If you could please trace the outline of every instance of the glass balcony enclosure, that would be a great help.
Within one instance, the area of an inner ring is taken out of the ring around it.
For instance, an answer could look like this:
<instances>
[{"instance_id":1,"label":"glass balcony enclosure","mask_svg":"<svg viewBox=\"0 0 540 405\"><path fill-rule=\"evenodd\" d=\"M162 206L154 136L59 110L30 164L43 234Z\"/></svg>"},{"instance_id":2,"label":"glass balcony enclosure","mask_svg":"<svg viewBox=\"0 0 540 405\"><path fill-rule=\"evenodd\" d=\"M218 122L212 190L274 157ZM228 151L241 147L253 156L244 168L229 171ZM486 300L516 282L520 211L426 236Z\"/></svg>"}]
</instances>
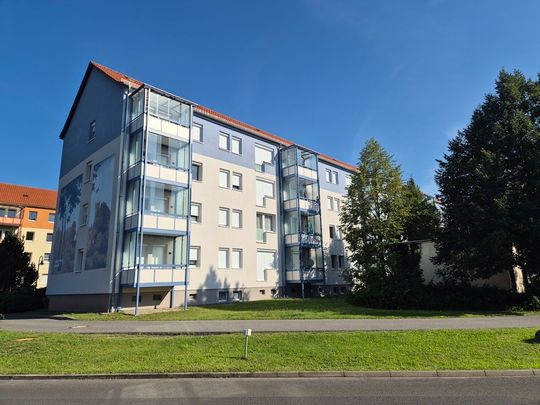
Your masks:
<instances>
[{"instance_id":1,"label":"glass balcony enclosure","mask_svg":"<svg viewBox=\"0 0 540 405\"><path fill-rule=\"evenodd\" d=\"M315 201L319 201L319 195L318 186L316 182L310 181L303 178L298 178L298 183L296 177L290 177L285 179L283 183L283 201L286 201L294 199L302 199Z\"/></svg>"},{"instance_id":2,"label":"glass balcony enclosure","mask_svg":"<svg viewBox=\"0 0 540 405\"><path fill-rule=\"evenodd\" d=\"M144 213L151 213L178 216L187 216L188 212L188 189L154 181L147 181L145 190L144 209Z\"/></svg>"},{"instance_id":3,"label":"glass balcony enclosure","mask_svg":"<svg viewBox=\"0 0 540 405\"><path fill-rule=\"evenodd\" d=\"M187 171L189 167L189 143L168 137L149 132L148 137L147 154L146 158L148 163L154 164Z\"/></svg>"},{"instance_id":4,"label":"glass balcony enclosure","mask_svg":"<svg viewBox=\"0 0 540 405\"><path fill-rule=\"evenodd\" d=\"M149 101L148 112L153 115L158 117L181 125L188 128L190 125L191 118L189 105L157 93L152 91L149 96Z\"/></svg>"},{"instance_id":5,"label":"glass balcony enclosure","mask_svg":"<svg viewBox=\"0 0 540 405\"><path fill-rule=\"evenodd\" d=\"M185 265L186 261L186 256L187 238L183 236L174 237L153 235L143 235L140 263L141 267L146 268L166 268L179 267ZM122 268L126 269L135 267L137 263L136 258L138 253L136 250L138 232L130 232L125 235L122 259Z\"/></svg>"},{"instance_id":6,"label":"glass balcony enclosure","mask_svg":"<svg viewBox=\"0 0 540 405\"><path fill-rule=\"evenodd\" d=\"M315 154L309 151L296 147L291 147L286 149L281 152L282 168L286 168L292 166L299 166L307 168L313 170L317 170L317 158Z\"/></svg>"},{"instance_id":7,"label":"glass balcony enclosure","mask_svg":"<svg viewBox=\"0 0 540 405\"><path fill-rule=\"evenodd\" d=\"M320 215L308 215L300 214L300 225L299 222L299 217L297 211L290 211L284 213L284 223L283 223L285 235L297 234L299 232L304 234L313 235L321 235Z\"/></svg>"}]
</instances>

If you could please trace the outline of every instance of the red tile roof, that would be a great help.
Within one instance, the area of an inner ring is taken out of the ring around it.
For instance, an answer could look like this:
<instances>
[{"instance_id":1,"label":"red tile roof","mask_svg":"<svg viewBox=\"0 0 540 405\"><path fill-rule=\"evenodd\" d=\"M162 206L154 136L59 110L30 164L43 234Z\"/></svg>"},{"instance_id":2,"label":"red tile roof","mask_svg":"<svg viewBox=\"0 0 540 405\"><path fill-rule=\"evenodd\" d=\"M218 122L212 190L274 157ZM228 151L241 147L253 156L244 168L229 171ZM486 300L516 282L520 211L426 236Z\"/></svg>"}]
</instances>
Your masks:
<instances>
[{"instance_id":1,"label":"red tile roof","mask_svg":"<svg viewBox=\"0 0 540 405\"><path fill-rule=\"evenodd\" d=\"M206 107L198 105L194 107L196 112L221 122L246 131L272 141L288 146L293 145L294 142L288 140L235 119ZM100 70L112 79L125 85L136 87L143 85L144 83L92 61L90 64ZM321 153L318 158L326 162L343 168L349 170L356 170L356 166L335 159Z\"/></svg>"},{"instance_id":2,"label":"red tile roof","mask_svg":"<svg viewBox=\"0 0 540 405\"><path fill-rule=\"evenodd\" d=\"M7 184L5 183L0 183L0 204L10 205L22 207L30 207L56 210L57 192L53 190L44 189L25 186Z\"/></svg>"}]
</instances>

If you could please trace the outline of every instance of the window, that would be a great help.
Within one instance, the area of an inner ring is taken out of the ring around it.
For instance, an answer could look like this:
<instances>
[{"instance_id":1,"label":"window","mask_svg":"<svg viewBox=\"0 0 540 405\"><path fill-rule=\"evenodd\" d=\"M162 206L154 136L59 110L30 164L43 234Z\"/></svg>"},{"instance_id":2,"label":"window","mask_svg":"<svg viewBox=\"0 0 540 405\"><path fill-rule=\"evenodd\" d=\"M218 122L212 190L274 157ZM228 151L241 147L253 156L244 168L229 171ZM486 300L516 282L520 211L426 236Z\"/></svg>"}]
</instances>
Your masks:
<instances>
[{"instance_id":1,"label":"window","mask_svg":"<svg viewBox=\"0 0 540 405\"><path fill-rule=\"evenodd\" d=\"M218 222L219 226L225 226L225 227L229 226L229 209L227 208L219 208L219 218Z\"/></svg>"},{"instance_id":2,"label":"window","mask_svg":"<svg viewBox=\"0 0 540 405\"><path fill-rule=\"evenodd\" d=\"M14 209L7 209L7 217L10 218L15 218L17 215L17 211Z\"/></svg>"},{"instance_id":3,"label":"window","mask_svg":"<svg viewBox=\"0 0 540 405\"><path fill-rule=\"evenodd\" d=\"M260 290L259 291L260 295L265 295L266 290L262 289Z\"/></svg>"},{"instance_id":4,"label":"window","mask_svg":"<svg viewBox=\"0 0 540 405\"><path fill-rule=\"evenodd\" d=\"M329 235L331 239L335 239L336 237L336 230L334 225L330 225L329 228Z\"/></svg>"},{"instance_id":5,"label":"window","mask_svg":"<svg viewBox=\"0 0 540 405\"><path fill-rule=\"evenodd\" d=\"M242 250L240 249L232 249L231 256L231 268L234 269L241 269L242 267Z\"/></svg>"},{"instance_id":6,"label":"window","mask_svg":"<svg viewBox=\"0 0 540 405\"><path fill-rule=\"evenodd\" d=\"M39 214L35 211L29 211L29 220L33 221L37 220L37 215Z\"/></svg>"},{"instance_id":7,"label":"window","mask_svg":"<svg viewBox=\"0 0 540 405\"><path fill-rule=\"evenodd\" d=\"M231 224L232 228L241 228L242 226L242 211L240 210L232 210L231 217Z\"/></svg>"},{"instance_id":8,"label":"window","mask_svg":"<svg viewBox=\"0 0 540 405\"><path fill-rule=\"evenodd\" d=\"M189 260L189 266L197 268L200 267L200 247L196 246L192 246L190 247Z\"/></svg>"},{"instance_id":9,"label":"window","mask_svg":"<svg viewBox=\"0 0 540 405\"><path fill-rule=\"evenodd\" d=\"M34 232L27 232L26 235L26 241L33 241L34 239Z\"/></svg>"},{"instance_id":10,"label":"window","mask_svg":"<svg viewBox=\"0 0 540 405\"><path fill-rule=\"evenodd\" d=\"M276 252L263 250L257 250L257 274L256 281L267 281L267 274L269 271L277 269L276 258Z\"/></svg>"},{"instance_id":11,"label":"window","mask_svg":"<svg viewBox=\"0 0 540 405\"><path fill-rule=\"evenodd\" d=\"M75 265L75 272L81 272L83 268L84 249L80 249L77 251L77 255Z\"/></svg>"},{"instance_id":12,"label":"window","mask_svg":"<svg viewBox=\"0 0 540 405\"><path fill-rule=\"evenodd\" d=\"M225 170L220 170L219 173L219 186L223 188L229 188L229 175L230 175L229 171Z\"/></svg>"},{"instance_id":13,"label":"window","mask_svg":"<svg viewBox=\"0 0 540 405\"><path fill-rule=\"evenodd\" d=\"M256 170L264 173L264 165L273 165L273 153L272 149L257 145L255 145L255 156Z\"/></svg>"},{"instance_id":14,"label":"window","mask_svg":"<svg viewBox=\"0 0 540 405\"><path fill-rule=\"evenodd\" d=\"M238 173L234 173L233 171L231 178L231 181L232 189L238 191L242 189L242 175Z\"/></svg>"},{"instance_id":15,"label":"window","mask_svg":"<svg viewBox=\"0 0 540 405\"><path fill-rule=\"evenodd\" d=\"M328 210L333 210L333 198L329 196L328 198L327 196L327 206Z\"/></svg>"},{"instance_id":16,"label":"window","mask_svg":"<svg viewBox=\"0 0 540 405\"><path fill-rule=\"evenodd\" d=\"M48 216L48 222L54 223L55 221L55 214L53 213L49 213Z\"/></svg>"},{"instance_id":17,"label":"window","mask_svg":"<svg viewBox=\"0 0 540 405\"><path fill-rule=\"evenodd\" d=\"M203 129L202 125L194 123L192 127L192 133L191 131L192 136L192 140L196 142L203 142Z\"/></svg>"},{"instance_id":18,"label":"window","mask_svg":"<svg viewBox=\"0 0 540 405\"><path fill-rule=\"evenodd\" d=\"M333 268L337 268L338 264L338 256L336 255L331 255L331 267Z\"/></svg>"},{"instance_id":19,"label":"window","mask_svg":"<svg viewBox=\"0 0 540 405\"><path fill-rule=\"evenodd\" d=\"M262 230L266 232L275 232L275 216L273 215L261 213L257 213L257 228Z\"/></svg>"},{"instance_id":20,"label":"window","mask_svg":"<svg viewBox=\"0 0 540 405\"><path fill-rule=\"evenodd\" d=\"M202 163L192 162L192 180L195 181L202 181Z\"/></svg>"},{"instance_id":21,"label":"window","mask_svg":"<svg viewBox=\"0 0 540 405\"><path fill-rule=\"evenodd\" d=\"M340 200L336 198L335 201L335 210L338 212L342 211L341 210L341 202Z\"/></svg>"},{"instance_id":22,"label":"window","mask_svg":"<svg viewBox=\"0 0 540 405\"><path fill-rule=\"evenodd\" d=\"M81 225L79 226L84 226L87 224L88 216L88 204L84 204L82 207L81 220Z\"/></svg>"},{"instance_id":23,"label":"window","mask_svg":"<svg viewBox=\"0 0 540 405\"><path fill-rule=\"evenodd\" d=\"M196 301L197 299L197 294L189 294L189 299L192 301Z\"/></svg>"},{"instance_id":24,"label":"window","mask_svg":"<svg viewBox=\"0 0 540 405\"><path fill-rule=\"evenodd\" d=\"M265 206L265 198L274 198L274 185L273 183L257 179L256 180L256 206Z\"/></svg>"},{"instance_id":25,"label":"window","mask_svg":"<svg viewBox=\"0 0 540 405\"><path fill-rule=\"evenodd\" d=\"M53 233L47 233L46 237L46 241L48 242L52 242L53 238Z\"/></svg>"},{"instance_id":26,"label":"window","mask_svg":"<svg viewBox=\"0 0 540 405\"><path fill-rule=\"evenodd\" d=\"M46 262L50 262L50 253L44 253L43 261Z\"/></svg>"},{"instance_id":27,"label":"window","mask_svg":"<svg viewBox=\"0 0 540 405\"><path fill-rule=\"evenodd\" d=\"M156 301L161 302L162 300L162 295L160 294L154 294L152 298L153 301Z\"/></svg>"},{"instance_id":28,"label":"window","mask_svg":"<svg viewBox=\"0 0 540 405\"><path fill-rule=\"evenodd\" d=\"M225 269L229 267L229 249L225 248L221 248L219 249L218 258L218 267L221 269Z\"/></svg>"},{"instance_id":29,"label":"window","mask_svg":"<svg viewBox=\"0 0 540 405\"><path fill-rule=\"evenodd\" d=\"M344 257L345 256L342 255L338 256L338 265L340 269L343 269L344 267Z\"/></svg>"},{"instance_id":30,"label":"window","mask_svg":"<svg viewBox=\"0 0 540 405\"><path fill-rule=\"evenodd\" d=\"M330 169L326 169L325 172L325 178L326 182L331 182L331 171Z\"/></svg>"},{"instance_id":31,"label":"window","mask_svg":"<svg viewBox=\"0 0 540 405\"><path fill-rule=\"evenodd\" d=\"M85 182L89 182L91 177L92 171L92 162L90 161L86 163L84 179Z\"/></svg>"},{"instance_id":32,"label":"window","mask_svg":"<svg viewBox=\"0 0 540 405\"><path fill-rule=\"evenodd\" d=\"M156 93L151 91L149 99L149 105L148 105L150 114L156 115L161 118L167 120L177 123L185 127L189 127L191 115L190 106Z\"/></svg>"},{"instance_id":33,"label":"window","mask_svg":"<svg viewBox=\"0 0 540 405\"><path fill-rule=\"evenodd\" d=\"M232 301L241 301L242 299L242 291L233 291L232 296Z\"/></svg>"},{"instance_id":34,"label":"window","mask_svg":"<svg viewBox=\"0 0 540 405\"><path fill-rule=\"evenodd\" d=\"M219 291L218 294L218 302L228 302L229 296L229 292L227 291Z\"/></svg>"},{"instance_id":35,"label":"window","mask_svg":"<svg viewBox=\"0 0 540 405\"><path fill-rule=\"evenodd\" d=\"M350 175L346 175L345 178L345 184L346 188L350 186L351 182L351 177Z\"/></svg>"},{"instance_id":36,"label":"window","mask_svg":"<svg viewBox=\"0 0 540 405\"><path fill-rule=\"evenodd\" d=\"M220 149L229 151L230 150L229 139L229 135L225 133L221 132L219 134L219 147Z\"/></svg>"},{"instance_id":37,"label":"window","mask_svg":"<svg viewBox=\"0 0 540 405\"><path fill-rule=\"evenodd\" d=\"M338 173L336 171L332 171L332 183L334 184L338 184Z\"/></svg>"},{"instance_id":38,"label":"window","mask_svg":"<svg viewBox=\"0 0 540 405\"><path fill-rule=\"evenodd\" d=\"M236 137L233 136L231 139L231 151L232 153L240 155L242 152L242 141L240 138Z\"/></svg>"},{"instance_id":39,"label":"window","mask_svg":"<svg viewBox=\"0 0 540 405\"><path fill-rule=\"evenodd\" d=\"M88 137L88 142L90 142L94 140L95 139L96 131L96 123L97 122L93 121L90 123Z\"/></svg>"},{"instance_id":40,"label":"window","mask_svg":"<svg viewBox=\"0 0 540 405\"><path fill-rule=\"evenodd\" d=\"M191 206L191 214L190 212L191 218L191 222L194 223L200 223L202 219L201 214L201 204L199 203L192 203Z\"/></svg>"}]
</instances>

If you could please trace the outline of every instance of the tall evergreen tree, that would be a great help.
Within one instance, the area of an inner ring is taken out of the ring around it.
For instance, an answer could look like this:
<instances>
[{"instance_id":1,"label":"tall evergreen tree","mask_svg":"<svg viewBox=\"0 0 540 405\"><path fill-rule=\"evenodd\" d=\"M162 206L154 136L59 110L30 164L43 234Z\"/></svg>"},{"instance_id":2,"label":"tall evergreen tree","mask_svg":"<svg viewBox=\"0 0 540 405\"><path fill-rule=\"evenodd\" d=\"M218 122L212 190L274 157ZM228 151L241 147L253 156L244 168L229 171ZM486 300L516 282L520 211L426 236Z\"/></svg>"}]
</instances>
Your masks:
<instances>
[{"instance_id":1,"label":"tall evergreen tree","mask_svg":"<svg viewBox=\"0 0 540 405\"><path fill-rule=\"evenodd\" d=\"M392 156L387 153L376 140L370 138L361 152L357 171L353 173L346 200L340 216L344 238L348 244L351 252L350 259L353 265L349 275L354 283L358 285L368 285L372 288L382 288L386 277L390 273L392 248L401 241L404 228L404 219L407 215L408 208L404 198L404 190L400 168L394 161Z\"/></svg>"},{"instance_id":2,"label":"tall evergreen tree","mask_svg":"<svg viewBox=\"0 0 540 405\"><path fill-rule=\"evenodd\" d=\"M405 238L409 241L430 240L434 239L440 227L440 215L438 210L434 203L428 200L426 196L420 189L411 177L405 185L405 198L408 209L408 215L405 220L404 229Z\"/></svg>"},{"instance_id":3,"label":"tall evergreen tree","mask_svg":"<svg viewBox=\"0 0 540 405\"><path fill-rule=\"evenodd\" d=\"M520 72L508 73L501 70L496 85L496 93L487 95L483 104L474 111L470 124L449 142L449 151L439 163L436 179L442 195L444 227L438 238L436 263L444 266L444 273L447 278L466 283L479 278L487 278L497 273L507 271L514 280L513 266L521 264L527 279L539 273L538 247L540 242L539 182L540 130L540 81L527 80Z\"/></svg>"},{"instance_id":4,"label":"tall evergreen tree","mask_svg":"<svg viewBox=\"0 0 540 405\"><path fill-rule=\"evenodd\" d=\"M14 234L8 233L0 244L0 292L5 291L9 292L22 287L34 288L38 277L38 273L34 265L30 263L30 256L24 252L24 242Z\"/></svg>"}]
</instances>

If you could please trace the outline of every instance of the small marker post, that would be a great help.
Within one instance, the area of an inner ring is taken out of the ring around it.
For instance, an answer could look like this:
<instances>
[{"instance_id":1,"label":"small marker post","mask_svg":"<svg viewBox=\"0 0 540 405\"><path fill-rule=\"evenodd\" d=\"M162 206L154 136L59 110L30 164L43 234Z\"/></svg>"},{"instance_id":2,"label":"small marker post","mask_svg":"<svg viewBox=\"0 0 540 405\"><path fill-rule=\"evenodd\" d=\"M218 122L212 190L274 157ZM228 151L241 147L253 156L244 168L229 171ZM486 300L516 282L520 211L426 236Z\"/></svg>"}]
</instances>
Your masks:
<instances>
[{"instance_id":1,"label":"small marker post","mask_svg":"<svg viewBox=\"0 0 540 405\"><path fill-rule=\"evenodd\" d=\"M250 329L244 329L245 344L244 347L244 359L247 359L248 357L248 340L250 335L251 337L252 330Z\"/></svg>"}]
</instances>

